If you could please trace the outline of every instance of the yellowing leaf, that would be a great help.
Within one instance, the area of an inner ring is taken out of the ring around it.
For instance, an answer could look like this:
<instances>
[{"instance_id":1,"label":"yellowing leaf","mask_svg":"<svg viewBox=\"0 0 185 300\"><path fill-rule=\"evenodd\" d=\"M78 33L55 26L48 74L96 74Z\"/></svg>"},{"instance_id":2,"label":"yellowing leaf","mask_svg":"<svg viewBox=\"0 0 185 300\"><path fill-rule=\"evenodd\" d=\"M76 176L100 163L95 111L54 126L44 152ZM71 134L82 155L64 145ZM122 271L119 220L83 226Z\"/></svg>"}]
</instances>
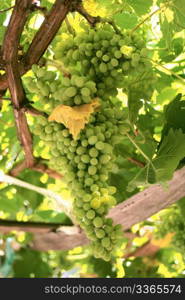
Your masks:
<instances>
[{"instance_id":1,"label":"yellowing leaf","mask_svg":"<svg viewBox=\"0 0 185 300\"><path fill-rule=\"evenodd\" d=\"M90 104L86 104L78 106L74 106L72 107L64 105L60 105L55 108L51 114L48 119L50 121L55 121L63 124L68 128L74 139L76 139L76 138L81 130L84 129L85 125L89 122L89 118L92 113L96 111L100 105L98 98L95 98Z\"/></svg>"}]
</instances>

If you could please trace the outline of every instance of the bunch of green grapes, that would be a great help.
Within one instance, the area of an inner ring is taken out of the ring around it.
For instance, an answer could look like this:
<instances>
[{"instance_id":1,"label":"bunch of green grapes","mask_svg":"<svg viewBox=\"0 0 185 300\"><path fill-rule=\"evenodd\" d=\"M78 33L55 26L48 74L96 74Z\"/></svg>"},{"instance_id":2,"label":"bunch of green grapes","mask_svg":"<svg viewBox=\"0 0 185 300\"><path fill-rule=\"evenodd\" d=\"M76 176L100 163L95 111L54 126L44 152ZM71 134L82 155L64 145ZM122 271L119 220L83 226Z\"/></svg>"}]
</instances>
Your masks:
<instances>
[{"instance_id":1,"label":"bunch of green grapes","mask_svg":"<svg viewBox=\"0 0 185 300\"><path fill-rule=\"evenodd\" d=\"M176 248L176 250L181 252L184 256L185 250L185 221L184 216L179 206L174 204L171 208L167 209L165 213L161 216L160 220L157 226L156 236L160 238L164 237L166 234L170 233L174 234L171 242L172 246Z\"/></svg>"},{"instance_id":2,"label":"bunch of green grapes","mask_svg":"<svg viewBox=\"0 0 185 300\"><path fill-rule=\"evenodd\" d=\"M110 25L101 25L101 27L96 29L89 28L84 32L78 34L73 38L71 37L64 41L59 41L55 50L55 58L62 61L67 67L72 66L73 69L76 68L84 75L89 77L97 83L98 96L106 98L112 95L115 96L117 93L117 88L122 88L124 85L124 78L132 75L133 74L142 74L149 70L152 70L150 62L148 58L148 52L145 46L145 41L137 34L126 31L121 34L116 34Z\"/></svg>"},{"instance_id":3,"label":"bunch of green grapes","mask_svg":"<svg viewBox=\"0 0 185 300\"><path fill-rule=\"evenodd\" d=\"M115 159L113 145L120 141L120 139L129 129L129 125L122 121L123 113L120 109L120 114L108 101L107 105L102 111L96 112L92 115L90 121L81 132L76 140L74 140L68 129L63 125L55 122L49 122L45 117L39 117L37 124L34 129L34 134L39 135L40 139L44 141L50 148L51 159L50 160L51 166L58 170L62 173L74 199L74 213L79 224L85 231L88 237L92 242L93 251L96 257L100 257L106 260L110 260L112 254L120 242L122 234L121 226L114 225L111 219L106 218L109 209L117 203L113 195L116 191L115 187L108 185L109 172L116 167L114 163Z\"/></svg>"},{"instance_id":4,"label":"bunch of green grapes","mask_svg":"<svg viewBox=\"0 0 185 300\"><path fill-rule=\"evenodd\" d=\"M151 68L146 57L147 53L143 40L127 32L121 35L115 34L111 27L104 25L98 29L89 29L73 38L66 40L64 44L59 43L55 52L56 58L61 60L70 70L70 77L63 77L38 66L33 66L34 79L27 78L26 88L40 97L40 101L47 104L49 114L59 104L73 106L91 103L94 98L98 97L100 104L100 109L92 114L88 123L75 140L64 125L49 121L43 117L38 118L38 122L34 129L34 134L38 135L42 141L50 147L51 165L62 173L74 200L74 213L78 222L92 242L92 247L95 255L108 261L120 243L122 235L121 225L114 225L111 219L106 217L108 210L116 204L114 196L116 189L108 184L109 172L116 168L114 150L114 145L119 142L130 129L129 125L125 120L125 115L121 101L116 98L118 88L122 87L126 79L129 87L130 81L137 79L135 74L145 72Z\"/></svg>"}]
</instances>

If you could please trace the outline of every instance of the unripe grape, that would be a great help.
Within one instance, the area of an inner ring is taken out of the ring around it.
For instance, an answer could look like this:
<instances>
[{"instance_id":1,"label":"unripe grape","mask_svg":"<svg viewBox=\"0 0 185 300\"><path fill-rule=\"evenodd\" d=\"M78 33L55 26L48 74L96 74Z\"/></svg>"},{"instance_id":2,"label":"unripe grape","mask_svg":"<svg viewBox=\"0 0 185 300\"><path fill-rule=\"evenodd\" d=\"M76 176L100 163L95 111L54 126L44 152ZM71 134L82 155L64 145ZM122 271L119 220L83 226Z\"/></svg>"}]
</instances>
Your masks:
<instances>
[{"instance_id":1,"label":"unripe grape","mask_svg":"<svg viewBox=\"0 0 185 300\"><path fill-rule=\"evenodd\" d=\"M91 220L94 219L95 215L95 211L91 209L92 210L87 211L86 216L87 218Z\"/></svg>"},{"instance_id":2,"label":"unripe grape","mask_svg":"<svg viewBox=\"0 0 185 300\"><path fill-rule=\"evenodd\" d=\"M103 226L103 222L101 218L100 217L96 217L95 219L94 217L93 223L95 227L99 228Z\"/></svg>"}]
</instances>

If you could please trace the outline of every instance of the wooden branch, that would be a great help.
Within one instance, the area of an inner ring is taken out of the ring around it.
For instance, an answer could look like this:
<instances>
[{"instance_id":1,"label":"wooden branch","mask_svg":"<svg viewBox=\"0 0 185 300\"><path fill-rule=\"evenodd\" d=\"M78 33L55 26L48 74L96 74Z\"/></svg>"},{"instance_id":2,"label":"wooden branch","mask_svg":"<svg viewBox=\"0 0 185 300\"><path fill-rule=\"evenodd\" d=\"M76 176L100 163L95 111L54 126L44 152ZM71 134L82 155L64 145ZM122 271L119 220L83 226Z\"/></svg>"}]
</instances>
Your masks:
<instances>
[{"instance_id":1,"label":"wooden branch","mask_svg":"<svg viewBox=\"0 0 185 300\"><path fill-rule=\"evenodd\" d=\"M21 75L25 74L30 68L31 70L32 65L38 63L38 62L55 36L58 31L68 12L69 12L70 6L73 1L74 0L56 0L52 8L48 14L47 14L43 23L38 31L35 36L27 52L24 57L23 61L19 64L18 68ZM6 74L4 75L0 75L0 90L5 90L8 86L8 82Z\"/></svg>"},{"instance_id":2,"label":"wooden branch","mask_svg":"<svg viewBox=\"0 0 185 300\"><path fill-rule=\"evenodd\" d=\"M3 58L5 62L5 70L7 75L8 85L10 92L14 110L14 114L17 131L20 142L24 150L25 154L25 158L27 167L28 167L34 164L34 158L32 152L32 139L27 122L25 114L22 108L25 99L25 95L19 71L18 55L18 51L20 39L25 23L26 23L30 8L32 4L32 0L17 0L5 35L3 47Z\"/></svg>"},{"instance_id":3,"label":"wooden branch","mask_svg":"<svg viewBox=\"0 0 185 300\"><path fill-rule=\"evenodd\" d=\"M49 168L47 165L48 164L40 163L38 158L37 161L29 168L31 169L41 173L45 173L49 175L48 176L55 179L60 179L60 181L63 177L63 175L54 170ZM24 170L27 168L25 160L16 165L9 173L9 175L16 177Z\"/></svg>"},{"instance_id":4,"label":"wooden branch","mask_svg":"<svg viewBox=\"0 0 185 300\"><path fill-rule=\"evenodd\" d=\"M58 31L62 23L66 17L69 10L70 6L73 1L74 0L56 0L50 12L47 14L45 19L39 30L36 34L25 56L23 61L24 63L24 68L23 66L24 72L25 72L29 70L33 64L37 64L40 59L46 50Z\"/></svg>"},{"instance_id":5,"label":"wooden branch","mask_svg":"<svg viewBox=\"0 0 185 300\"><path fill-rule=\"evenodd\" d=\"M37 171L41 173L45 173L48 174L49 177L53 177L52 178L61 180L63 177L63 175L52 169L48 168L49 167L45 164L38 163L34 165L31 169Z\"/></svg>"},{"instance_id":6,"label":"wooden branch","mask_svg":"<svg viewBox=\"0 0 185 300\"><path fill-rule=\"evenodd\" d=\"M24 222L8 220L1 220L0 218L0 233L4 234L8 233L12 231L21 231L33 233L46 233L57 230L57 229L59 226L59 224L57 223L51 223L33 222Z\"/></svg>"},{"instance_id":7,"label":"wooden branch","mask_svg":"<svg viewBox=\"0 0 185 300\"><path fill-rule=\"evenodd\" d=\"M169 206L179 200L185 196L185 167L180 170L176 171L173 178L169 183L169 189L165 189L158 185L153 185L145 190L133 196L127 200L113 208L110 212L108 216L113 218L114 223L118 223L122 225L124 231L128 229L133 225L143 221L163 209ZM58 228L58 232L49 232L45 233L37 232L34 236L32 244L32 248L42 251L55 250L65 250L69 249L86 244L88 242L87 239L82 231L79 231L79 228L74 226L70 227L70 232L67 230L66 232L66 226L61 226L63 227ZM23 230L22 226L21 228L22 232Z\"/></svg>"},{"instance_id":8,"label":"wooden branch","mask_svg":"<svg viewBox=\"0 0 185 300\"><path fill-rule=\"evenodd\" d=\"M58 194L48 189L39 187L24 181L16 178L9 175L4 174L1 170L0 172L0 182L4 182L5 183L14 185L33 191L53 200L55 205L57 209L60 208L73 222L75 225L75 220L72 213L72 203L69 201L67 201L62 197Z\"/></svg>"},{"instance_id":9,"label":"wooden branch","mask_svg":"<svg viewBox=\"0 0 185 300\"><path fill-rule=\"evenodd\" d=\"M11 7L1 10L0 9L0 14L8 11L14 8L16 6L11 6Z\"/></svg>"},{"instance_id":10,"label":"wooden branch","mask_svg":"<svg viewBox=\"0 0 185 300\"><path fill-rule=\"evenodd\" d=\"M96 23L100 22L101 18L99 17L94 17L89 14L84 8L82 3L80 1L80 3L76 5L75 3L73 7L72 6L72 11L76 11L80 14L88 21L91 26L95 26L96 24Z\"/></svg>"},{"instance_id":11,"label":"wooden branch","mask_svg":"<svg viewBox=\"0 0 185 300\"><path fill-rule=\"evenodd\" d=\"M48 116L45 112L38 110L30 105L25 105L23 109L25 113L27 113L33 116L43 116L47 118Z\"/></svg>"}]
</instances>

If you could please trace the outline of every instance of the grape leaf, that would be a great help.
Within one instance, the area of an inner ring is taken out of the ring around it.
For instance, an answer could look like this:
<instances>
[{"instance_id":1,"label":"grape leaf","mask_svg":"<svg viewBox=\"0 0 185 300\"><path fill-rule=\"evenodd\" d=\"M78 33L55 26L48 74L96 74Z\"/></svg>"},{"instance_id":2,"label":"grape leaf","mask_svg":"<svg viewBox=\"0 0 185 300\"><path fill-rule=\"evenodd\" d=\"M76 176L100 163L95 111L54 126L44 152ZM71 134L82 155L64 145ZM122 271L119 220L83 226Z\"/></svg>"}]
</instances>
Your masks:
<instances>
[{"instance_id":1,"label":"grape leaf","mask_svg":"<svg viewBox=\"0 0 185 300\"><path fill-rule=\"evenodd\" d=\"M166 135L170 129L170 128L177 129L182 129L183 133L185 133L185 121L184 123L185 117L185 100L180 101L181 99L181 94L179 94L175 99L166 106L165 111L165 123L163 131L163 134Z\"/></svg>"},{"instance_id":2,"label":"grape leaf","mask_svg":"<svg viewBox=\"0 0 185 300\"><path fill-rule=\"evenodd\" d=\"M130 29L136 26L138 19L136 15L132 13L126 12L121 12L123 13L119 13L114 15L114 19L117 25L121 27L119 28L125 29L123 28Z\"/></svg>"},{"instance_id":3,"label":"grape leaf","mask_svg":"<svg viewBox=\"0 0 185 300\"><path fill-rule=\"evenodd\" d=\"M168 4L166 1L166 5L169 5L164 11L161 15L160 19L161 25L161 30L163 34L163 37L166 41L167 47L171 50L173 37L175 33L183 30L184 28L185 30L185 13L184 0L174 0Z\"/></svg>"},{"instance_id":4,"label":"grape leaf","mask_svg":"<svg viewBox=\"0 0 185 300\"><path fill-rule=\"evenodd\" d=\"M185 157L185 136L181 129L177 130L170 129L168 135L164 137L158 151L156 157L152 161L147 164L145 168L140 171L136 176L129 184L128 189L129 191L139 185L146 185L155 183L159 182L160 183L165 182L171 179L175 170L178 166L179 162Z\"/></svg>"},{"instance_id":5,"label":"grape leaf","mask_svg":"<svg viewBox=\"0 0 185 300\"><path fill-rule=\"evenodd\" d=\"M97 110L97 109L100 105L99 101L98 99L94 99L90 104L86 104L72 107L64 105L60 105L55 108L49 117L48 121L55 121L59 123L62 123L68 128L74 139L76 139L81 130L86 126L84 125L88 123L90 115Z\"/></svg>"},{"instance_id":6,"label":"grape leaf","mask_svg":"<svg viewBox=\"0 0 185 300\"><path fill-rule=\"evenodd\" d=\"M131 123L135 123L137 119L138 115L138 113L143 104L144 103L140 100L144 97L142 97L142 93L139 91L137 90L136 92L134 89L130 89L128 95L128 101L129 115L129 119Z\"/></svg>"},{"instance_id":7,"label":"grape leaf","mask_svg":"<svg viewBox=\"0 0 185 300\"><path fill-rule=\"evenodd\" d=\"M126 0L129 5L133 8L138 15L142 15L148 13L150 9L151 5L152 7L153 1L151 0Z\"/></svg>"}]
</instances>

